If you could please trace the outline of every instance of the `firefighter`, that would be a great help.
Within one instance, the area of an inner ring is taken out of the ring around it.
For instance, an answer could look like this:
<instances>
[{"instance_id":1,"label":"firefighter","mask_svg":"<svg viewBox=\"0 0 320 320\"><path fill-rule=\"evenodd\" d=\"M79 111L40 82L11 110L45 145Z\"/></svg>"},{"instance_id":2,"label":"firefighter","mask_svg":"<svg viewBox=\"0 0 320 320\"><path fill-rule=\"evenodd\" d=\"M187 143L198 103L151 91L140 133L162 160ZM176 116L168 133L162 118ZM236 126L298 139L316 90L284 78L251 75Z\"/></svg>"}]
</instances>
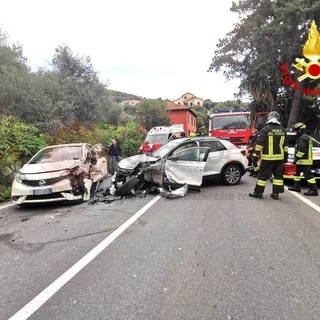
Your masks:
<instances>
[{"instance_id":1,"label":"firefighter","mask_svg":"<svg viewBox=\"0 0 320 320\"><path fill-rule=\"evenodd\" d=\"M304 173L303 174L309 186L309 190L303 194L309 196L318 196L318 192L316 182L316 180L311 171L311 169L313 162L313 158L312 149L313 145L311 137L306 134L306 126L303 122L299 122L294 125L293 130L296 131L298 137L295 148L295 157L293 163L296 164L296 173L294 177L294 186L287 189L291 191L301 192L301 188L300 183L301 178L300 173Z\"/></svg>"},{"instance_id":2,"label":"firefighter","mask_svg":"<svg viewBox=\"0 0 320 320\"><path fill-rule=\"evenodd\" d=\"M257 157L261 154L261 163L259 169L257 180L254 192L249 194L250 197L258 198L262 198L266 183L271 174L273 174L272 187L272 192L270 196L275 200L279 200L279 193L284 193L283 174L283 164L287 161L288 153L288 145L286 133L280 122L280 116L278 112L274 111L269 113L265 126L260 131L254 151L252 156Z\"/></svg>"},{"instance_id":3,"label":"firefighter","mask_svg":"<svg viewBox=\"0 0 320 320\"><path fill-rule=\"evenodd\" d=\"M251 136L250 136L247 148L246 156L248 159L248 171L250 172L249 176L256 177L258 176L258 158L252 156L257 141L258 135L258 130L256 129L252 129L251 132Z\"/></svg>"}]
</instances>

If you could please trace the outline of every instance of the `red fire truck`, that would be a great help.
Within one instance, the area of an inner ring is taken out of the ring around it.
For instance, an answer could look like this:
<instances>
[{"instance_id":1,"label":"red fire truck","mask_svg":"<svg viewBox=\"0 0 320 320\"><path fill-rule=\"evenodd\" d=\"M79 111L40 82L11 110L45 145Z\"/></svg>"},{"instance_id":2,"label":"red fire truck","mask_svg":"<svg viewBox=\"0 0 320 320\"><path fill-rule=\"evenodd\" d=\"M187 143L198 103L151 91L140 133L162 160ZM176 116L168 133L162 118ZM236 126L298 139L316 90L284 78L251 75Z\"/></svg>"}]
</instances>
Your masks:
<instances>
[{"instance_id":1,"label":"red fire truck","mask_svg":"<svg viewBox=\"0 0 320 320\"><path fill-rule=\"evenodd\" d=\"M248 143L252 128L261 128L265 122L268 112L259 112L255 113L253 119L251 117L251 113L246 110L238 109L233 111L225 110L219 110L210 115L209 122L209 126L208 131L210 136L213 136L229 138L231 142L237 145L245 145Z\"/></svg>"}]
</instances>

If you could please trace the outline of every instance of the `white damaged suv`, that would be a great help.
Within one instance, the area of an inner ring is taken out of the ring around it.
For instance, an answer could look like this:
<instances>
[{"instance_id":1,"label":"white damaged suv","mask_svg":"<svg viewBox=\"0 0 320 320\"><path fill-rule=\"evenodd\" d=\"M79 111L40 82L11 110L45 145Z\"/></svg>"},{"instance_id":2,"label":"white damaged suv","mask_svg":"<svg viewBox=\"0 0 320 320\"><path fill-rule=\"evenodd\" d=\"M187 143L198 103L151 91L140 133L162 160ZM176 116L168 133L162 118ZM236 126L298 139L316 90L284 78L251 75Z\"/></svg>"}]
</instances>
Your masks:
<instances>
[{"instance_id":1,"label":"white damaged suv","mask_svg":"<svg viewBox=\"0 0 320 320\"><path fill-rule=\"evenodd\" d=\"M125 158L118 163L118 168L114 178L114 182L121 181L121 187L117 194L122 195L122 189L126 192L133 187L134 183L138 184L138 179L130 179L137 174L137 168L144 164L149 164L163 174L164 179L180 184L186 184L193 187L200 187L204 178L213 177L220 177L223 183L227 185L237 185L241 180L242 176L247 172L248 161L244 154L245 150L240 149L228 140L221 138L204 136L196 137L181 138L170 141L149 155L143 154Z\"/></svg>"}]
</instances>

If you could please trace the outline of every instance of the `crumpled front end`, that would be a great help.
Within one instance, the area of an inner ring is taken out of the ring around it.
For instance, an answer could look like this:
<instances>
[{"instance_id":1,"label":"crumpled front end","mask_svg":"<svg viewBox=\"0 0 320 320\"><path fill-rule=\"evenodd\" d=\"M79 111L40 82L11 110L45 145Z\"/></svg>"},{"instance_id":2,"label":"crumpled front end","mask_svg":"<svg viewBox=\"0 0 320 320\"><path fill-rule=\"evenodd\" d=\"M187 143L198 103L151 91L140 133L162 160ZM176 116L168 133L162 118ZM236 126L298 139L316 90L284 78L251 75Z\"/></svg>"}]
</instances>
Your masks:
<instances>
[{"instance_id":1,"label":"crumpled front end","mask_svg":"<svg viewBox=\"0 0 320 320\"><path fill-rule=\"evenodd\" d=\"M62 171L30 174L20 174L20 176L13 181L11 194L12 199L16 204L39 203L45 203L61 201L86 200L90 200L90 192L92 181L87 177L86 168L82 169L77 167L71 169Z\"/></svg>"}]
</instances>

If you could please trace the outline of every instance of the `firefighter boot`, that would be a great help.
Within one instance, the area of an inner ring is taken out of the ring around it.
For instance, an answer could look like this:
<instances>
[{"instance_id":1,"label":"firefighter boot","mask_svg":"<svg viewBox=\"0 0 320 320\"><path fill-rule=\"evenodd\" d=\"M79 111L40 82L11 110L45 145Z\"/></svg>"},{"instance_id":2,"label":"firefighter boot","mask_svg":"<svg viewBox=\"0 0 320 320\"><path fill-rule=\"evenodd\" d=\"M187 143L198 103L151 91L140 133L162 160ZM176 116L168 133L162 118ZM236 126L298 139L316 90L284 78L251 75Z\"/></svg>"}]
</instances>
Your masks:
<instances>
[{"instance_id":1,"label":"firefighter boot","mask_svg":"<svg viewBox=\"0 0 320 320\"><path fill-rule=\"evenodd\" d=\"M249 172L249 176L253 176L253 174L254 174L252 169L250 169Z\"/></svg>"},{"instance_id":2,"label":"firefighter boot","mask_svg":"<svg viewBox=\"0 0 320 320\"><path fill-rule=\"evenodd\" d=\"M255 190L253 193L249 193L249 196L255 198L263 198L263 194L261 193L257 193Z\"/></svg>"},{"instance_id":3,"label":"firefighter boot","mask_svg":"<svg viewBox=\"0 0 320 320\"><path fill-rule=\"evenodd\" d=\"M294 185L293 187L289 187L288 190L290 191L301 192L301 188L300 181L294 181Z\"/></svg>"},{"instance_id":4,"label":"firefighter boot","mask_svg":"<svg viewBox=\"0 0 320 320\"><path fill-rule=\"evenodd\" d=\"M318 196L318 194L317 185L315 184L311 184L309 185L309 189L308 191L304 193L304 195L309 196Z\"/></svg>"},{"instance_id":5,"label":"firefighter boot","mask_svg":"<svg viewBox=\"0 0 320 320\"><path fill-rule=\"evenodd\" d=\"M271 196L270 197L274 199L274 200L278 200L279 198L279 194L277 193L273 193L269 195Z\"/></svg>"}]
</instances>

